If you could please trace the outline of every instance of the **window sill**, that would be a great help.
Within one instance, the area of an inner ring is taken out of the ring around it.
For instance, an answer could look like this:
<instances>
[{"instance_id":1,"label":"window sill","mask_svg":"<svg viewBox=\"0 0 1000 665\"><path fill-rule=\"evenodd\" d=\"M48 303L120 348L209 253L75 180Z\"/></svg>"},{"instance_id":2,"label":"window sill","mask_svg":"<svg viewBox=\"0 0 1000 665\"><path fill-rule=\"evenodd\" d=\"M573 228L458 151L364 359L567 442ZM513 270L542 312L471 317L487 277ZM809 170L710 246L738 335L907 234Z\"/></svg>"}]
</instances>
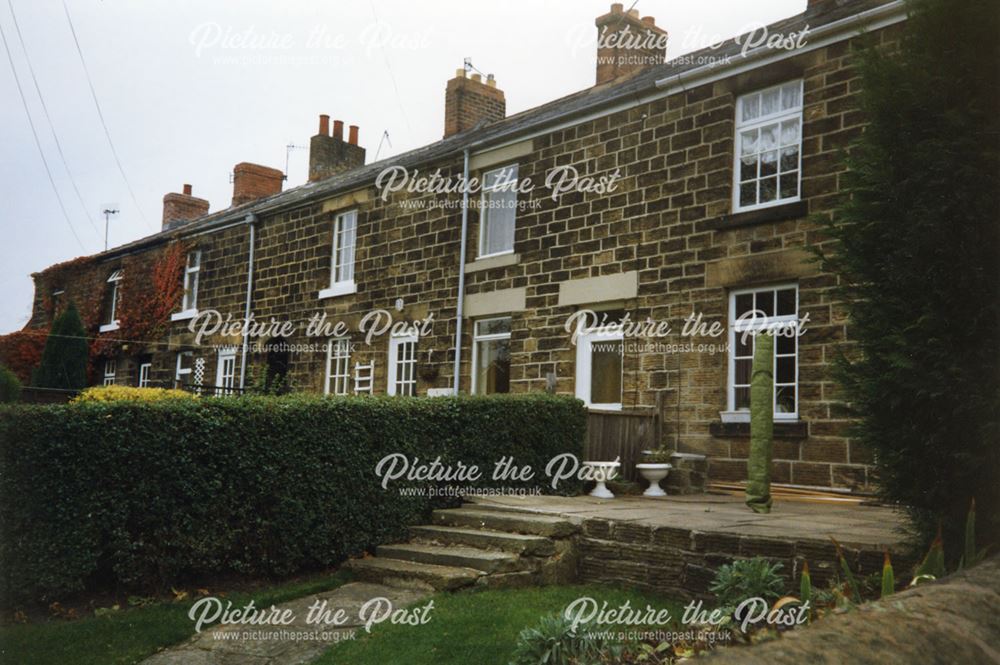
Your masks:
<instances>
[{"instance_id":1,"label":"window sill","mask_svg":"<svg viewBox=\"0 0 1000 665\"><path fill-rule=\"evenodd\" d=\"M198 309L189 309L178 312L171 314L171 321L175 322L187 320L195 318L198 314Z\"/></svg>"},{"instance_id":2,"label":"window sill","mask_svg":"<svg viewBox=\"0 0 1000 665\"><path fill-rule=\"evenodd\" d=\"M763 224L802 218L808 215L808 203L801 200L793 202L748 211L725 215L715 220L710 221L705 227L710 230L724 230L748 227Z\"/></svg>"},{"instance_id":3,"label":"window sill","mask_svg":"<svg viewBox=\"0 0 1000 665\"><path fill-rule=\"evenodd\" d=\"M119 329L119 321L114 321L114 322L102 325L98 328L100 333L111 332L115 331Z\"/></svg>"},{"instance_id":4,"label":"window sill","mask_svg":"<svg viewBox=\"0 0 1000 665\"><path fill-rule=\"evenodd\" d=\"M352 294L357 292L357 287L355 281L336 283L328 288L320 290L318 294L318 299L325 299L345 295Z\"/></svg>"},{"instance_id":5,"label":"window sill","mask_svg":"<svg viewBox=\"0 0 1000 665\"><path fill-rule=\"evenodd\" d=\"M520 255L512 252L494 255L487 257L480 257L473 261L465 265L465 271L467 274L486 270L514 265L520 262Z\"/></svg>"},{"instance_id":6,"label":"window sill","mask_svg":"<svg viewBox=\"0 0 1000 665\"><path fill-rule=\"evenodd\" d=\"M488 254L482 254L476 257L475 261L479 261L493 259L497 259L509 256L514 255L514 249L501 251Z\"/></svg>"},{"instance_id":7,"label":"window sill","mask_svg":"<svg viewBox=\"0 0 1000 665\"><path fill-rule=\"evenodd\" d=\"M773 436L777 439L788 439L799 440L808 438L808 422L799 420L794 421L784 420L775 420L773 428ZM709 428L709 432L713 437L722 438L750 438L750 422L711 422Z\"/></svg>"}]
</instances>

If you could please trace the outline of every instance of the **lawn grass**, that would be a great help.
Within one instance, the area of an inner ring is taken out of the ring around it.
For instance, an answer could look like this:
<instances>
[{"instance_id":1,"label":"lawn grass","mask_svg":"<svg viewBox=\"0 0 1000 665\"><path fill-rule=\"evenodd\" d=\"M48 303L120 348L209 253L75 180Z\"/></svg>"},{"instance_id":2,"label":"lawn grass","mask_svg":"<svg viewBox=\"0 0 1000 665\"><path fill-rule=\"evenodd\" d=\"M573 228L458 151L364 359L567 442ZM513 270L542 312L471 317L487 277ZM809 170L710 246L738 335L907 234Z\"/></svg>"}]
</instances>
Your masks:
<instances>
[{"instance_id":1,"label":"lawn grass","mask_svg":"<svg viewBox=\"0 0 1000 665\"><path fill-rule=\"evenodd\" d=\"M177 602L165 602L77 620L52 620L0 627L0 663L23 665L131 665L151 655L161 648L179 643L194 634L194 623L186 615L196 597ZM336 588L350 580L346 571L337 571L225 595L225 599L233 601L234 605L243 605L252 599L259 608Z\"/></svg>"},{"instance_id":2,"label":"lawn grass","mask_svg":"<svg viewBox=\"0 0 1000 665\"><path fill-rule=\"evenodd\" d=\"M537 623L542 615L562 611L569 603L583 596L594 598L599 604L606 600L610 607L618 607L627 600L634 608L644 608L648 604L657 609L668 609L674 617L681 617L683 604L654 595L600 586L560 586L509 590L471 591L435 595L430 622L419 626L380 624L374 627L370 636L359 629L357 640L341 642L317 661L316 665L381 665L387 663L404 663L411 665L507 665L514 651L520 631Z\"/></svg>"}]
</instances>

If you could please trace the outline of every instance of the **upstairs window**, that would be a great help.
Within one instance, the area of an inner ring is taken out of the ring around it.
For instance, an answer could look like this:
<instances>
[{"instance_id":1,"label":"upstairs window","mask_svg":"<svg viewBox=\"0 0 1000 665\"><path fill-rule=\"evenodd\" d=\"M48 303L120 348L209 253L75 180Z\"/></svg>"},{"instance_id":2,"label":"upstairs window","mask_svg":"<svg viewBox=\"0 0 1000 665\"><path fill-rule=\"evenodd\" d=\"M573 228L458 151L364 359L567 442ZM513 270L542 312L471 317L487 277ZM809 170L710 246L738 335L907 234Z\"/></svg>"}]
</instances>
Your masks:
<instances>
[{"instance_id":1,"label":"upstairs window","mask_svg":"<svg viewBox=\"0 0 1000 665\"><path fill-rule=\"evenodd\" d=\"M515 225L517 202L517 189L518 166L515 164L488 171L483 176L483 183L480 216L479 239L479 258L514 252Z\"/></svg>"},{"instance_id":2,"label":"upstairs window","mask_svg":"<svg viewBox=\"0 0 1000 665\"><path fill-rule=\"evenodd\" d=\"M472 393L479 394L510 393L510 361L511 318L506 317L477 321L474 329Z\"/></svg>"},{"instance_id":3,"label":"upstairs window","mask_svg":"<svg viewBox=\"0 0 1000 665\"><path fill-rule=\"evenodd\" d=\"M197 311L197 301L200 266L200 250L195 250L188 253L184 276L184 291L182 303L182 311Z\"/></svg>"},{"instance_id":4,"label":"upstairs window","mask_svg":"<svg viewBox=\"0 0 1000 665\"><path fill-rule=\"evenodd\" d=\"M355 251L357 228L357 211L349 211L335 215L332 231L332 244L330 286L320 292L320 298L332 297L356 292L356 286L354 278Z\"/></svg>"},{"instance_id":5,"label":"upstairs window","mask_svg":"<svg viewBox=\"0 0 1000 665\"><path fill-rule=\"evenodd\" d=\"M119 328L118 314L118 310L120 303L120 286L123 276L123 271L119 269L111 273L107 280L108 287L106 293L104 309L103 323L100 327L100 332L106 332L115 330Z\"/></svg>"},{"instance_id":6,"label":"upstairs window","mask_svg":"<svg viewBox=\"0 0 1000 665\"><path fill-rule=\"evenodd\" d=\"M745 211L799 200L801 167L802 83L801 79L740 97L737 102L734 201L734 212Z\"/></svg>"}]
</instances>

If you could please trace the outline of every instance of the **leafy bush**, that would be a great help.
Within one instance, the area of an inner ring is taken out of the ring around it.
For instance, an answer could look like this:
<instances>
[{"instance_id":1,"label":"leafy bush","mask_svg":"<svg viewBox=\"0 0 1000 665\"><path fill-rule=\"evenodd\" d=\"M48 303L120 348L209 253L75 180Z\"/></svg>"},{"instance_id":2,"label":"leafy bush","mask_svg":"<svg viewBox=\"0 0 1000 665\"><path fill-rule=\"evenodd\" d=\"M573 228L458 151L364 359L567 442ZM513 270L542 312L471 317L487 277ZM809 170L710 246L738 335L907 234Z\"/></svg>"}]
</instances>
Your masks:
<instances>
[{"instance_id":1,"label":"leafy bush","mask_svg":"<svg viewBox=\"0 0 1000 665\"><path fill-rule=\"evenodd\" d=\"M554 615L543 616L537 626L521 630L511 665L597 665L603 662L602 653L608 646L591 634L592 625L579 625L576 630L572 630L572 621L566 618L562 612Z\"/></svg>"},{"instance_id":2,"label":"leafy bush","mask_svg":"<svg viewBox=\"0 0 1000 665\"><path fill-rule=\"evenodd\" d=\"M21 384L16 375L10 369L5 366L0 365L0 403L6 403L15 402L19 399L21 391Z\"/></svg>"},{"instance_id":3,"label":"leafy bush","mask_svg":"<svg viewBox=\"0 0 1000 665\"><path fill-rule=\"evenodd\" d=\"M137 387L114 385L107 386L96 386L85 389L70 401L74 403L85 402L102 402L127 401L153 402L174 399L198 400L195 394L179 389L169 389L149 387Z\"/></svg>"},{"instance_id":4,"label":"leafy bush","mask_svg":"<svg viewBox=\"0 0 1000 665\"><path fill-rule=\"evenodd\" d=\"M337 563L378 544L405 536L407 526L426 516L432 501L424 496L403 496L401 480L383 489L373 470L383 456L398 452L427 464L440 455L441 464L476 464L484 473L479 485L511 484L490 479L494 464L504 455L536 470L536 478L519 486L548 488L543 468L552 456L566 452L581 456L586 412L578 400L544 395L439 398L332 398L300 396L189 400L84 402L58 406L8 405L0 407L0 546L0 592L8 603L52 598L56 594L97 586L154 587L221 574L283 574Z\"/></svg>"},{"instance_id":5,"label":"leafy bush","mask_svg":"<svg viewBox=\"0 0 1000 665\"><path fill-rule=\"evenodd\" d=\"M40 387L75 390L87 386L87 370L90 350L81 318L74 303L70 302L65 310L54 321L45 344L40 363L33 378L34 385Z\"/></svg>"},{"instance_id":6,"label":"leafy bush","mask_svg":"<svg viewBox=\"0 0 1000 665\"><path fill-rule=\"evenodd\" d=\"M782 567L781 563L772 563L762 557L755 557L751 559L739 560L722 566L718 569L709 589L717 598L720 606L731 609L736 607L742 602L750 598L759 597L769 601L777 599L783 594L785 587L785 580L778 574Z\"/></svg>"},{"instance_id":7,"label":"leafy bush","mask_svg":"<svg viewBox=\"0 0 1000 665\"><path fill-rule=\"evenodd\" d=\"M978 547L1000 544L1000 445L1000 358L995 340L1000 339L1000 283L995 272L1000 260L1000 177L1000 39L1000 5L994 0L911 0L905 34L897 52L874 47L863 51L857 63L861 79L860 105L869 123L848 154L842 205L825 223L833 242L826 253L825 267L839 276L838 295L850 314L854 347L840 365L839 377L858 423L856 439L873 452L882 497L907 509L925 545L931 541L940 522L952 564L962 551L962 522L972 496L981 504Z\"/></svg>"}]
</instances>

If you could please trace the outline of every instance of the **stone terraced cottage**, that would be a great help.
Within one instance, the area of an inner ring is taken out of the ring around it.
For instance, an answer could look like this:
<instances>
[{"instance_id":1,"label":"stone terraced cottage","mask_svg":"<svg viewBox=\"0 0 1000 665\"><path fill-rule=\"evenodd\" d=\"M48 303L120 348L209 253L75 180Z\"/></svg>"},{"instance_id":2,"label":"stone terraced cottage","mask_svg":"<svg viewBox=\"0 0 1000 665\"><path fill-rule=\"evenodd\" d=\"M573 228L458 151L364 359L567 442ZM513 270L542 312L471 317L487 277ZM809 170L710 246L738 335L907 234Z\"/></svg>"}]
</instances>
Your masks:
<instances>
[{"instance_id":1,"label":"stone terraced cottage","mask_svg":"<svg viewBox=\"0 0 1000 665\"><path fill-rule=\"evenodd\" d=\"M664 63L666 30L617 4L596 20L599 35L596 86L507 118L503 93L494 80L460 70L446 86L443 140L369 165L356 128L323 116L310 144L309 183L284 191L281 171L249 163L235 166L232 206L210 214L208 201L194 197L190 186L164 197L163 231L126 245L55 266L34 275L36 294L29 329L44 329L71 299L96 339L93 382L138 385L195 384L226 392L283 376L296 389L337 394L382 393L393 395L549 391L581 397L595 411L663 409L662 442L708 457L710 479L736 481L746 477L749 366L753 344L738 333L753 309L803 332L778 339L776 360L774 481L796 485L867 490L872 482L869 453L849 441L847 420L828 369L836 354L849 346L850 330L844 308L830 292L837 280L811 260L810 248L823 246L825 238L811 217L834 207L843 173L842 151L863 128L850 52L862 39L892 45L906 20L903 3L868 0L810 0L806 12L768 26L768 35L783 37L783 47L759 43L759 31ZM242 332L222 329L199 340L188 326L211 309L240 323L250 311L256 322L293 321L295 332L243 341ZM584 309L611 321L671 323L671 334L660 337L590 329L574 340L566 321ZM404 172L457 183L466 173L484 186L471 193L396 189ZM679 335L685 318L694 313L720 334L695 338ZM328 336L308 337L304 326L317 314L345 325ZM574 174L594 185L557 193L545 180ZM366 340L365 332L390 319L407 325ZM607 36L644 35L642 43Z\"/></svg>"}]
</instances>

